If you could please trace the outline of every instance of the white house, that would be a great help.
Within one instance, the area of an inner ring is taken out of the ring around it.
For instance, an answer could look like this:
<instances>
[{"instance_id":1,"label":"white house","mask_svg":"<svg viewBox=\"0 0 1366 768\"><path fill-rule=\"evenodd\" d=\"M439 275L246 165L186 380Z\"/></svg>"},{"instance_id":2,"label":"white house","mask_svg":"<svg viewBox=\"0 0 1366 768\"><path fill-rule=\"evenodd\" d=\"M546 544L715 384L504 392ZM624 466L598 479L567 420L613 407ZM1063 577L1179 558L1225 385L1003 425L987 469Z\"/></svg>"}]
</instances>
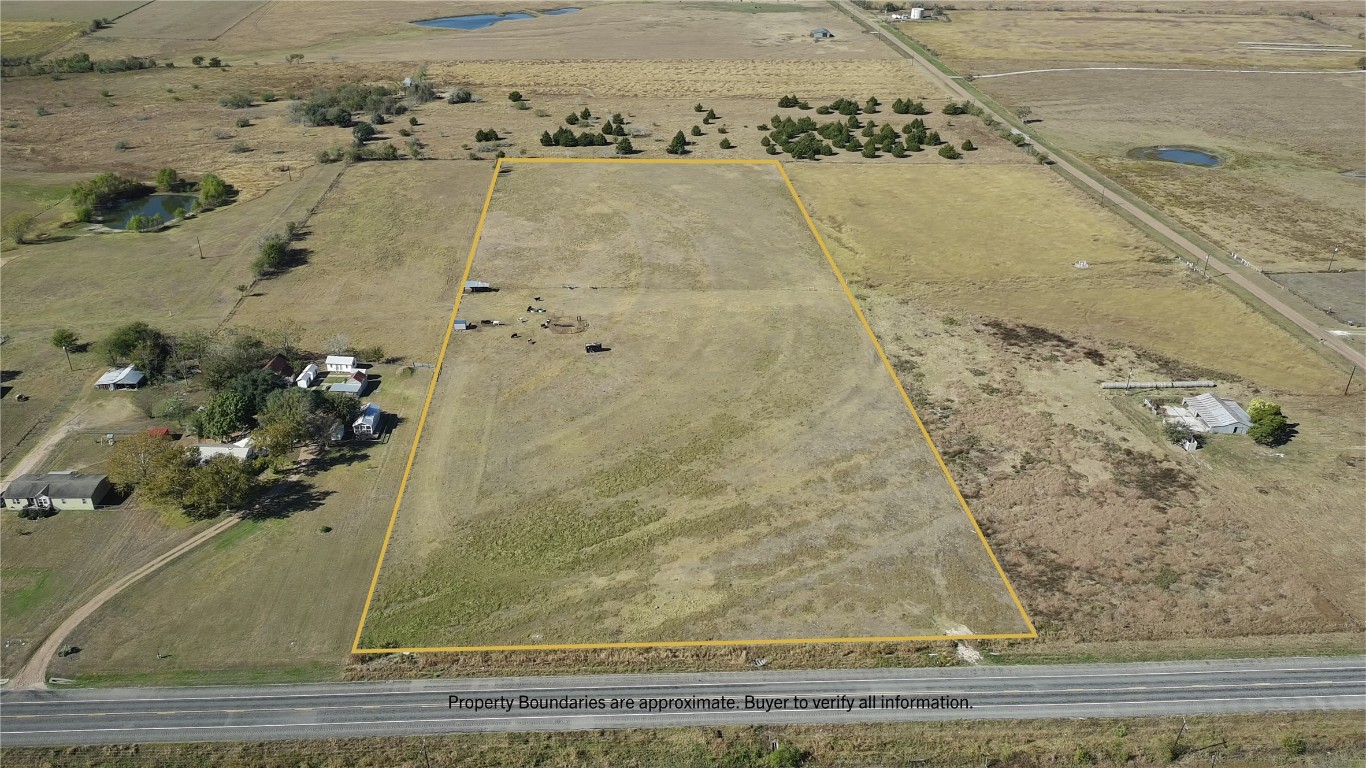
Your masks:
<instances>
[{"instance_id":1,"label":"white house","mask_svg":"<svg viewBox=\"0 0 1366 768\"><path fill-rule=\"evenodd\" d=\"M1225 398L1221 398L1210 392L1198 396L1183 398L1182 405L1191 411L1198 420L1207 427L1210 432L1220 434L1245 434L1252 424L1251 419L1235 400Z\"/></svg>"},{"instance_id":2,"label":"white house","mask_svg":"<svg viewBox=\"0 0 1366 768\"><path fill-rule=\"evenodd\" d=\"M252 438L248 436L238 441L230 444L211 445L198 445L199 464L207 463L211 458L221 455L229 455L241 460L251 459L256 456Z\"/></svg>"},{"instance_id":3,"label":"white house","mask_svg":"<svg viewBox=\"0 0 1366 768\"><path fill-rule=\"evenodd\" d=\"M111 369L97 379L95 387L101 389L111 391L118 389L135 389L141 386L145 380L145 375L141 372L136 370L133 365L120 369Z\"/></svg>"},{"instance_id":4,"label":"white house","mask_svg":"<svg viewBox=\"0 0 1366 768\"><path fill-rule=\"evenodd\" d=\"M328 355L325 361L326 370L330 372L342 372L349 373L355 370L357 361L354 356Z\"/></svg>"},{"instance_id":5,"label":"white house","mask_svg":"<svg viewBox=\"0 0 1366 768\"><path fill-rule=\"evenodd\" d=\"M373 403L367 403L362 410L359 417L352 424L353 432L359 437L378 437L383 430L383 414L379 406Z\"/></svg>"},{"instance_id":6,"label":"white house","mask_svg":"<svg viewBox=\"0 0 1366 768\"><path fill-rule=\"evenodd\" d=\"M319 371L317 364L309 363L296 379L297 386L303 388L308 388L312 386L318 375Z\"/></svg>"},{"instance_id":7,"label":"white house","mask_svg":"<svg viewBox=\"0 0 1366 768\"><path fill-rule=\"evenodd\" d=\"M10 509L20 510L31 507L42 509L73 510L93 510L113 490L106 475L84 474L74 471L61 471L44 474L23 474L13 480L3 494L5 506Z\"/></svg>"}]
</instances>

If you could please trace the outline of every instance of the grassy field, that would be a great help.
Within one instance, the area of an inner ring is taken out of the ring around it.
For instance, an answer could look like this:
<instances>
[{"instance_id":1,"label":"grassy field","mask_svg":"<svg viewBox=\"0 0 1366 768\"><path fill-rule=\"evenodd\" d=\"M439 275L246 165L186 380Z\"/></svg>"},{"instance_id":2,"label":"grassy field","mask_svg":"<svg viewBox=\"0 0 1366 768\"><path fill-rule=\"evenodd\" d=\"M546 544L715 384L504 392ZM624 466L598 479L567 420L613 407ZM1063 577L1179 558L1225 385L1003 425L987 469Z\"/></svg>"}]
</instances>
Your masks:
<instances>
[{"instance_id":1,"label":"grassy field","mask_svg":"<svg viewBox=\"0 0 1366 768\"><path fill-rule=\"evenodd\" d=\"M362 639L362 647L563 643L1005 633L1028 631L973 531L774 169L764 166L512 165L495 193L472 275L503 289L464 300L464 318L500 318L534 345L497 328L453 338ZM543 303L552 317L583 318L590 327L585 335L559 335L516 321L527 305ZM562 206L563 189L599 189L590 205ZM603 340L613 351L603 356L584 356L584 340ZM748 200L741 216L733 200Z\"/></svg>"},{"instance_id":2,"label":"grassy field","mask_svg":"<svg viewBox=\"0 0 1366 768\"><path fill-rule=\"evenodd\" d=\"M909 390L930 416L928 425L1012 575L1019 572L1021 597L1047 638L1065 641L1206 637L1358 630L1366 586L1358 576L1365 570L1356 491L1363 479L1363 413L1359 396L1341 397L1345 374L1217 288L1205 286L1161 258L1118 218L1098 209L1044 169L926 169L916 182L870 167L839 174L805 166L794 169L794 178ZM1141 403L1142 397L1180 397L1175 392L1103 397L1097 384L1130 377L1136 380L1211 376L1222 394L1244 401L1258 395L1278 400L1301 426L1299 437L1273 453L1240 438L1218 439L1193 456L1167 445ZM877 200L906 199L917 185L937 190L933 207L919 216L878 208ZM979 225L982 210L992 211L994 226ZM1090 260L1087 271L1070 266L1076 257ZM1315 535L1302 535L1304 520L1313 520Z\"/></svg>"},{"instance_id":3,"label":"grassy field","mask_svg":"<svg viewBox=\"0 0 1366 768\"><path fill-rule=\"evenodd\" d=\"M205 41L216 40L265 4L259 0L217 0L211 3L152 2L137 8L109 27L94 33L95 37Z\"/></svg>"},{"instance_id":4,"label":"grassy field","mask_svg":"<svg viewBox=\"0 0 1366 768\"><path fill-rule=\"evenodd\" d=\"M765 765L773 741L798 748L805 766L884 766L923 762L938 766L968 766L1159 765L1187 756L1183 763L1210 761L1245 768L1288 765L1348 766L1366 755L1361 742L1359 713L1197 716L1185 719L1153 718L813 726L773 726L631 730L535 734L485 734L427 737L421 739L375 738L323 741L281 741L243 744L145 745L134 747L12 748L3 752L7 765L63 768L140 766L152 761L174 764L253 765L274 768L303 764L400 767L501 765L510 767L593 766L613 767ZM1304 741L1303 754L1296 755L1296 738Z\"/></svg>"},{"instance_id":5,"label":"grassy field","mask_svg":"<svg viewBox=\"0 0 1366 768\"><path fill-rule=\"evenodd\" d=\"M1359 325L1366 325L1366 276L1362 271L1325 273L1278 273L1273 276L1274 280L1299 296L1342 321L1354 321Z\"/></svg>"},{"instance_id":6,"label":"grassy field","mask_svg":"<svg viewBox=\"0 0 1366 768\"><path fill-rule=\"evenodd\" d=\"M114 20L140 7L148 4L149 0L38 0L31 2L6 2L0 6L0 12L6 21L14 20L19 21L76 22L88 23L92 20L107 18Z\"/></svg>"},{"instance_id":7,"label":"grassy field","mask_svg":"<svg viewBox=\"0 0 1366 768\"><path fill-rule=\"evenodd\" d=\"M39 56L81 34L90 22L33 21L14 21L6 19L0 22L0 51L6 57L14 57Z\"/></svg>"},{"instance_id":8,"label":"grassy field","mask_svg":"<svg viewBox=\"0 0 1366 768\"><path fill-rule=\"evenodd\" d=\"M384 364L370 371L379 386L367 397L398 418L387 443L340 453L296 491L286 495L288 517L238 525L229 536L188 555L122 595L80 627L77 640L86 650L55 665L54 673L97 684L244 682L260 669L274 681L339 675L352 641L431 370ZM307 264L259 286L231 318L235 326L273 327L295 321L308 328L302 344L315 347L333 335L345 335L355 346L383 345L387 355L433 363L461 267L457 254L472 238L480 197L487 188L487 165L431 163L407 166L402 173L391 163L349 168L310 218L304 246L312 252ZM167 592L185 596L178 612L163 610ZM380 286L401 300L386 301L376 292ZM433 206L449 213L433 217Z\"/></svg>"},{"instance_id":9,"label":"grassy field","mask_svg":"<svg viewBox=\"0 0 1366 768\"><path fill-rule=\"evenodd\" d=\"M1125 12L1097 12L1081 8L1065 12L950 11L951 23L910 23L897 25L907 34L928 45L966 75L1048 67L1153 65L1200 68L1353 69L1360 52L1326 53L1262 50L1247 43L1266 42L1347 46L1348 50L1362 47L1355 35L1313 20L1289 15L1160 14Z\"/></svg>"}]
</instances>

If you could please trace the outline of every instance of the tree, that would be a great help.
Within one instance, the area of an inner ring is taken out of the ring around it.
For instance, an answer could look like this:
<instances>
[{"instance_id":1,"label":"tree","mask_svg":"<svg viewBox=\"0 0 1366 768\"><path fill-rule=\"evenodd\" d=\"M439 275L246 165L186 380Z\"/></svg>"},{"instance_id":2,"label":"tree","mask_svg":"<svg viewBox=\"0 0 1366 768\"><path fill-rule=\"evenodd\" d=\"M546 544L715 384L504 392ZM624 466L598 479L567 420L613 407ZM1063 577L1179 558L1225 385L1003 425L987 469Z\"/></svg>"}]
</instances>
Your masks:
<instances>
[{"instance_id":1,"label":"tree","mask_svg":"<svg viewBox=\"0 0 1366 768\"><path fill-rule=\"evenodd\" d=\"M1273 415L1282 415L1281 407L1276 403L1260 398L1254 398L1249 404L1246 411L1251 420L1255 423Z\"/></svg>"},{"instance_id":2,"label":"tree","mask_svg":"<svg viewBox=\"0 0 1366 768\"><path fill-rule=\"evenodd\" d=\"M292 64L302 62L304 58L304 54L300 53L291 53L286 56L286 60L288 64Z\"/></svg>"},{"instance_id":3,"label":"tree","mask_svg":"<svg viewBox=\"0 0 1366 768\"><path fill-rule=\"evenodd\" d=\"M704 119L713 120L719 119L713 109L708 109Z\"/></svg>"},{"instance_id":4,"label":"tree","mask_svg":"<svg viewBox=\"0 0 1366 768\"><path fill-rule=\"evenodd\" d=\"M864 111L868 113L877 113L877 109L880 104L879 100L875 97L871 97L866 101Z\"/></svg>"},{"instance_id":5,"label":"tree","mask_svg":"<svg viewBox=\"0 0 1366 768\"><path fill-rule=\"evenodd\" d=\"M969 138L962 143L961 148L964 151L975 151L976 147L973 144Z\"/></svg>"},{"instance_id":6,"label":"tree","mask_svg":"<svg viewBox=\"0 0 1366 768\"><path fill-rule=\"evenodd\" d=\"M190 485L198 460L198 449L192 446L172 444L163 448L152 456L150 464L141 479L140 491L151 501L164 503L178 503Z\"/></svg>"},{"instance_id":7,"label":"tree","mask_svg":"<svg viewBox=\"0 0 1366 768\"><path fill-rule=\"evenodd\" d=\"M145 432L119 439L110 454L108 465L108 475L111 482L121 493L130 493L135 486L140 486L153 474L160 456L173 446L170 440L166 435L155 435Z\"/></svg>"},{"instance_id":8,"label":"tree","mask_svg":"<svg viewBox=\"0 0 1366 768\"><path fill-rule=\"evenodd\" d=\"M28 234L32 229L36 219L33 214L21 213L12 216L5 220L3 226L3 234L17 244L24 244L28 242Z\"/></svg>"},{"instance_id":9,"label":"tree","mask_svg":"<svg viewBox=\"0 0 1366 768\"><path fill-rule=\"evenodd\" d=\"M719 144L720 148L725 149L729 149L733 148L733 144L731 142L728 138L723 138Z\"/></svg>"},{"instance_id":10,"label":"tree","mask_svg":"<svg viewBox=\"0 0 1366 768\"><path fill-rule=\"evenodd\" d=\"M694 107L694 111L700 113L705 111L705 109L701 103L697 103Z\"/></svg>"},{"instance_id":11,"label":"tree","mask_svg":"<svg viewBox=\"0 0 1366 768\"><path fill-rule=\"evenodd\" d=\"M414 116L410 116L408 122L410 126L415 127L419 125L418 119Z\"/></svg>"},{"instance_id":12,"label":"tree","mask_svg":"<svg viewBox=\"0 0 1366 768\"><path fill-rule=\"evenodd\" d=\"M70 349L78 343L78 335L73 331L66 328L61 328L56 330L51 338L51 342L53 346L62 350L66 355L69 368L71 370L71 364L69 355Z\"/></svg>"},{"instance_id":13,"label":"tree","mask_svg":"<svg viewBox=\"0 0 1366 768\"><path fill-rule=\"evenodd\" d=\"M473 101L473 95L471 91L466 88L461 87L453 90L449 95L447 99L447 103L454 104L468 103Z\"/></svg>"},{"instance_id":14,"label":"tree","mask_svg":"<svg viewBox=\"0 0 1366 768\"><path fill-rule=\"evenodd\" d=\"M143 371L153 375L160 374L171 351L171 341L159 330L151 327L145 322L138 321L119 326L109 333L101 343L100 347L106 361L111 365L125 360L136 365Z\"/></svg>"},{"instance_id":15,"label":"tree","mask_svg":"<svg viewBox=\"0 0 1366 768\"><path fill-rule=\"evenodd\" d=\"M951 160L961 159L962 155L949 144L945 144L939 148L938 154L942 157Z\"/></svg>"},{"instance_id":16,"label":"tree","mask_svg":"<svg viewBox=\"0 0 1366 768\"><path fill-rule=\"evenodd\" d=\"M207 66L213 68L217 68L222 66L222 60L218 57L210 57L207 62Z\"/></svg>"},{"instance_id":17,"label":"tree","mask_svg":"<svg viewBox=\"0 0 1366 768\"><path fill-rule=\"evenodd\" d=\"M1163 424L1163 432L1166 438L1172 443L1178 445L1182 444L1195 437L1195 433L1186 425L1178 421L1170 421Z\"/></svg>"},{"instance_id":18,"label":"tree","mask_svg":"<svg viewBox=\"0 0 1366 768\"><path fill-rule=\"evenodd\" d=\"M927 134L925 141L921 143L931 146L937 146L944 143L937 132L938 131L932 131Z\"/></svg>"},{"instance_id":19,"label":"tree","mask_svg":"<svg viewBox=\"0 0 1366 768\"><path fill-rule=\"evenodd\" d=\"M227 184L215 174L208 173L201 178L199 184L199 200L204 206L209 207L219 205L227 200L229 193Z\"/></svg>"},{"instance_id":20,"label":"tree","mask_svg":"<svg viewBox=\"0 0 1366 768\"><path fill-rule=\"evenodd\" d=\"M203 65L205 57L201 55L196 56L192 57L192 64L197 67Z\"/></svg>"},{"instance_id":21,"label":"tree","mask_svg":"<svg viewBox=\"0 0 1366 768\"><path fill-rule=\"evenodd\" d=\"M695 137L704 135L700 127L695 124L690 130L690 134Z\"/></svg>"},{"instance_id":22,"label":"tree","mask_svg":"<svg viewBox=\"0 0 1366 768\"><path fill-rule=\"evenodd\" d=\"M543 131L543 132L540 138L540 144L543 146L553 146L555 142L549 131Z\"/></svg>"},{"instance_id":23,"label":"tree","mask_svg":"<svg viewBox=\"0 0 1366 768\"><path fill-rule=\"evenodd\" d=\"M354 139L357 146L363 145L367 141L374 137L377 132L374 126L364 121L361 121L356 123L352 130Z\"/></svg>"},{"instance_id":24,"label":"tree","mask_svg":"<svg viewBox=\"0 0 1366 768\"><path fill-rule=\"evenodd\" d=\"M591 113L589 108L585 107L579 112L578 117L582 120L587 120L591 118Z\"/></svg>"},{"instance_id":25,"label":"tree","mask_svg":"<svg viewBox=\"0 0 1366 768\"><path fill-rule=\"evenodd\" d=\"M1255 420L1248 433L1254 442L1268 447L1280 445L1288 441L1290 434L1290 427L1285 417L1279 411L1265 415L1262 419Z\"/></svg>"},{"instance_id":26,"label":"tree","mask_svg":"<svg viewBox=\"0 0 1366 768\"><path fill-rule=\"evenodd\" d=\"M518 91L513 90L508 95L508 99L514 103L523 101L523 95Z\"/></svg>"},{"instance_id":27,"label":"tree","mask_svg":"<svg viewBox=\"0 0 1366 768\"><path fill-rule=\"evenodd\" d=\"M631 155L635 150L629 138L621 138L616 143L616 154L621 155Z\"/></svg>"},{"instance_id":28,"label":"tree","mask_svg":"<svg viewBox=\"0 0 1366 768\"><path fill-rule=\"evenodd\" d=\"M1032 113L1032 109L1027 106L1022 106L1016 109L1016 115L1023 121L1027 122L1029 117Z\"/></svg>"},{"instance_id":29,"label":"tree","mask_svg":"<svg viewBox=\"0 0 1366 768\"><path fill-rule=\"evenodd\" d=\"M208 519L248 503L259 487L258 478L248 463L228 455L219 455L212 458L202 466L192 472L189 485L182 498L181 504L188 517L199 520Z\"/></svg>"},{"instance_id":30,"label":"tree","mask_svg":"<svg viewBox=\"0 0 1366 768\"><path fill-rule=\"evenodd\" d=\"M158 170L155 177L155 183L157 191L162 192L171 192L176 190L179 185L179 180L178 173L172 168L167 167Z\"/></svg>"},{"instance_id":31,"label":"tree","mask_svg":"<svg viewBox=\"0 0 1366 768\"><path fill-rule=\"evenodd\" d=\"M358 399L339 393L326 392L319 406L319 410L332 416L343 423L348 425L354 422L361 412L361 404Z\"/></svg>"},{"instance_id":32,"label":"tree","mask_svg":"<svg viewBox=\"0 0 1366 768\"><path fill-rule=\"evenodd\" d=\"M670 154L679 155L686 153L687 140L682 131L678 131L675 135L666 149L666 152Z\"/></svg>"},{"instance_id":33,"label":"tree","mask_svg":"<svg viewBox=\"0 0 1366 768\"><path fill-rule=\"evenodd\" d=\"M198 413L193 426L198 436L209 438L226 438L249 424L251 414L247 396L239 391L225 390L212 398L202 412Z\"/></svg>"}]
</instances>

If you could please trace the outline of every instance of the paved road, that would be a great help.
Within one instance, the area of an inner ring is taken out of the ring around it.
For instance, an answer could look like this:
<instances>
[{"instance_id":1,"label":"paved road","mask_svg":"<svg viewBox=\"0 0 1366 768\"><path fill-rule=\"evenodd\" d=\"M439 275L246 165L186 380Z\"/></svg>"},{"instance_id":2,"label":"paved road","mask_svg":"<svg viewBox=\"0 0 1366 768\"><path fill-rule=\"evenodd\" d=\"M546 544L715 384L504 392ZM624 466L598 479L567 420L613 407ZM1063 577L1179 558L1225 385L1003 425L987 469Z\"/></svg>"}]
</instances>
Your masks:
<instances>
[{"instance_id":1,"label":"paved road","mask_svg":"<svg viewBox=\"0 0 1366 768\"><path fill-rule=\"evenodd\" d=\"M1366 356L1299 313L1251 280L1217 260L1211 259L1208 264L1209 269L1223 276L1312 336L1354 365L1366 368ZM1067 175L1111 204L1120 208L1185 251L1194 260L1204 264L1206 251L1140 207L1116 195L1081 169L1081 164L1050 151L1049 156L1057 170ZM876 20L847 0L839 0L839 5L865 27L878 33L885 42L922 66L923 73L953 97L975 103L1003 124L1014 125L1014 118L1000 113L980 101L956 79L942 72L917 51L878 26Z\"/></svg>"},{"instance_id":2,"label":"paved road","mask_svg":"<svg viewBox=\"0 0 1366 768\"><path fill-rule=\"evenodd\" d=\"M478 679L235 687L0 692L0 738L6 746L324 738L496 731L553 731L629 727L1102 717L1323 710L1366 710L1366 657L1349 657L1089 665L636 675L582 677ZM523 706L520 697L555 701L601 700L608 708L549 709ZM679 699L655 711L610 706L612 699ZM488 708L450 707L450 697L487 703ZM871 696L876 708L859 708Z\"/></svg>"}]
</instances>

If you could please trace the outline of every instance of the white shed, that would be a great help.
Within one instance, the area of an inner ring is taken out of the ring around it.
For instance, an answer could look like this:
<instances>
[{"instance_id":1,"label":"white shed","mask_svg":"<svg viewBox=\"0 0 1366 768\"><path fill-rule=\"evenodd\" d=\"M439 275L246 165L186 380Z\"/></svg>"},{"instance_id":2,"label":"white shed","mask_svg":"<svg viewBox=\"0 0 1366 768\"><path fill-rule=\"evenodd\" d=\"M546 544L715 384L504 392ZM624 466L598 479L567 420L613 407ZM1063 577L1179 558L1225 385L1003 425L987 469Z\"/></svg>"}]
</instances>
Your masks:
<instances>
[{"instance_id":1,"label":"white shed","mask_svg":"<svg viewBox=\"0 0 1366 768\"><path fill-rule=\"evenodd\" d=\"M296 380L297 387L308 388L312 386L318 375L319 370L317 365L310 363L299 375Z\"/></svg>"},{"instance_id":2,"label":"white shed","mask_svg":"<svg viewBox=\"0 0 1366 768\"><path fill-rule=\"evenodd\" d=\"M352 429L357 436L376 437L380 435L383 430L383 414L379 406L373 403L367 403L362 410L359 417L353 422Z\"/></svg>"},{"instance_id":3,"label":"white shed","mask_svg":"<svg viewBox=\"0 0 1366 768\"><path fill-rule=\"evenodd\" d=\"M357 360L354 356L328 355L325 361L326 369L330 372L341 372L350 373L356 369Z\"/></svg>"},{"instance_id":4,"label":"white shed","mask_svg":"<svg viewBox=\"0 0 1366 768\"><path fill-rule=\"evenodd\" d=\"M1195 417L1208 428L1210 432L1221 434L1245 434L1252 424L1251 419L1236 401L1226 398L1221 398L1210 392L1198 396L1183 398L1182 404L1194 413Z\"/></svg>"}]
</instances>

